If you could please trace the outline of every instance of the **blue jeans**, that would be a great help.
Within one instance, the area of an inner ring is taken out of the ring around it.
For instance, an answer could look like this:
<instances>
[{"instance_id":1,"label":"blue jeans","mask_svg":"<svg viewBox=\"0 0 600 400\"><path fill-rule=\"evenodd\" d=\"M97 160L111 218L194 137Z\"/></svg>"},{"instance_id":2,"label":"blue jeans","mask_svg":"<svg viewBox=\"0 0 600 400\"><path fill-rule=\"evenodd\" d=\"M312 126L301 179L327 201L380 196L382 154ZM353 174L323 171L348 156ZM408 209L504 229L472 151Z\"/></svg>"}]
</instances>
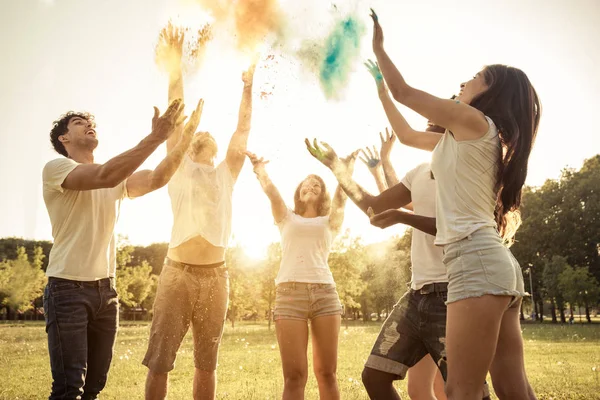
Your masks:
<instances>
[{"instance_id":1,"label":"blue jeans","mask_svg":"<svg viewBox=\"0 0 600 400\"><path fill-rule=\"evenodd\" d=\"M52 376L53 380L51 393L49 399L76 399L89 400L96 399L106 383L118 326L118 300L113 278L90 282L76 281L50 277L44 292L44 310Z\"/></svg>"}]
</instances>

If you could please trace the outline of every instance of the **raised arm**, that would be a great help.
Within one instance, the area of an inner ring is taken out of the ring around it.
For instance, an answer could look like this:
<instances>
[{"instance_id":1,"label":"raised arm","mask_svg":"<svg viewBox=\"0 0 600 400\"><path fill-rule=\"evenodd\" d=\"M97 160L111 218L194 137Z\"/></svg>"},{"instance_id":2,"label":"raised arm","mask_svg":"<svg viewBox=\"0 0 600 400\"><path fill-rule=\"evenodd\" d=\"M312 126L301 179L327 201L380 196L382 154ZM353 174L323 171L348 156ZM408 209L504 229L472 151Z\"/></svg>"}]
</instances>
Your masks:
<instances>
[{"instance_id":1,"label":"raised arm","mask_svg":"<svg viewBox=\"0 0 600 400\"><path fill-rule=\"evenodd\" d=\"M272 213L275 223L281 222L285 217L287 213L287 208L278 190L270 179L265 169L265 165L269 162L261 158L259 158L253 153L246 151L244 154L248 156L253 166L254 171L264 192L270 200L271 204Z\"/></svg>"},{"instance_id":2,"label":"raised arm","mask_svg":"<svg viewBox=\"0 0 600 400\"><path fill-rule=\"evenodd\" d=\"M305 142L310 153L333 172L340 186L351 200L366 214L368 209L372 208L375 212L379 213L389 209L397 209L405 206L411 202L411 193L402 183L386 190L377 196L373 196L364 189L353 180L350 172L338 157L334 150L329 146L323 143L324 149L317 144L316 138L312 145L306 138Z\"/></svg>"},{"instance_id":3,"label":"raised arm","mask_svg":"<svg viewBox=\"0 0 600 400\"><path fill-rule=\"evenodd\" d=\"M154 170L144 170L134 173L127 181L127 191L130 198L139 197L156 190L166 185L179 167L188 150L194 134L195 133L201 117L204 102L201 98L196 109L192 114L185 127L179 141L174 147Z\"/></svg>"},{"instance_id":4,"label":"raised arm","mask_svg":"<svg viewBox=\"0 0 600 400\"><path fill-rule=\"evenodd\" d=\"M247 144L251 126L252 104L252 93L254 73L256 66L254 62L247 71L243 73L242 77L243 85L243 91L239 111L237 128L231 138L227 152L226 159L228 165L234 178L237 178L243 166L245 158L245 152L247 149Z\"/></svg>"},{"instance_id":5,"label":"raised arm","mask_svg":"<svg viewBox=\"0 0 600 400\"><path fill-rule=\"evenodd\" d=\"M182 124L184 120L181 116L184 106L180 99L172 102L166 112L159 118L159 110L155 107L155 113L152 122L152 132L135 147L113 158L104 164L80 164L67 175L62 184L63 188L71 190L90 190L115 187L130 176L172 133L178 124Z\"/></svg>"},{"instance_id":6,"label":"raised arm","mask_svg":"<svg viewBox=\"0 0 600 400\"><path fill-rule=\"evenodd\" d=\"M184 30L174 26L170 21L167 26L160 31L159 40L156 50L156 54L157 62L163 66L167 71L169 76L168 97L168 101L171 102L175 99L184 99L183 75L182 70L182 51L184 39ZM178 142L184 127L180 126L167 140L167 151L169 154Z\"/></svg>"},{"instance_id":7,"label":"raised arm","mask_svg":"<svg viewBox=\"0 0 600 400\"><path fill-rule=\"evenodd\" d=\"M345 212L345 207L347 196L342 187L339 184L334 194L329 220L330 229L336 234L340 231L343 223ZM355 161L359 151L355 151L348 156L339 160L347 175L351 177L354 169Z\"/></svg>"},{"instance_id":8,"label":"raised arm","mask_svg":"<svg viewBox=\"0 0 600 400\"><path fill-rule=\"evenodd\" d=\"M396 185L400 182L392 165L390 158L391 151L396 138L396 137L393 131L391 133L386 127L386 131L385 138L380 131L381 147L381 161L385 178L388 187L392 187Z\"/></svg>"},{"instance_id":9,"label":"raised arm","mask_svg":"<svg viewBox=\"0 0 600 400\"><path fill-rule=\"evenodd\" d=\"M480 138L488 129L488 122L480 111L464 103L454 100L442 99L412 87L408 85L399 71L386 53L383 46L383 32L375 12L371 10L374 24L373 39L373 49L383 76L395 100L412 109L426 118L451 131L457 140L467 140ZM413 142L404 144L414 147L422 148Z\"/></svg>"},{"instance_id":10,"label":"raised arm","mask_svg":"<svg viewBox=\"0 0 600 400\"><path fill-rule=\"evenodd\" d=\"M369 59L365 65L375 80L379 97L380 100L393 131L402 144L428 151L432 151L443 135L437 133L417 131L412 128L401 114L389 95L388 90L385 84L380 70L378 65Z\"/></svg>"},{"instance_id":11,"label":"raised arm","mask_svg":"<svg viewBox=\"0 0 600 400\"><path fill-rule=\"evenodd\" d=\"M374 145L372 150L367 147L365 151L365 149L361 149L362 156L360 156L361 161L365 164L370 172L374 178L377 186L380 193L386 190L388 187L384 178L384 172L382 168L381 160L378 152Z\"/></svg>"}]
</instances>

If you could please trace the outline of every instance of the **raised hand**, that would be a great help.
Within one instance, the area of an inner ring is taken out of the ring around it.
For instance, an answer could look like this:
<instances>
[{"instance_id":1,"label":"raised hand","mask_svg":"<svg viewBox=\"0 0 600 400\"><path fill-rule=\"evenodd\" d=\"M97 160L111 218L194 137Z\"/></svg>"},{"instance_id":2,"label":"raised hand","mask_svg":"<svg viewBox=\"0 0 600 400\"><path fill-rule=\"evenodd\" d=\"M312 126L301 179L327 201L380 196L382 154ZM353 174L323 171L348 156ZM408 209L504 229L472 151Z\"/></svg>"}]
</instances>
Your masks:
<instances>
[{"instance_id":1,"label":"raised hand","mask_svg":"<svg viewBox=\"0 0 600 400\"><path fill-rule=\"evenodd\" d=\"M184 30L178 27L175 27L170 21L167 26L161 30L157 47L156 48L156 60L158 64L166 68L170 71L176 66L180 66L183 52L183 45L185 37Z\"/></svg>"},{"instance_id":2,"label":"raised hand","mask_svg":"<svg viewBox=\"0 0 600 400\"><path fill-rule=\"evenodd\" d=\"M185 141L191 143L193 136L196 131L200 121L203 110L204 100L200 99L198 103L197 107L193 112L186 124L183 131L182 136L180 140ZM186 117L184 115L178 122L177 126L182 124Z\"/></svg>"},{"instance_id":3,"label":"raised hand","mask_svg":"<svg viewBox=\"0 0 600 400\"><path fill-rule=\"evenodd\" d=\"M372 150L367 147L365 149L361 149L360 151L362 155L360 158L361 160L369 169L372 172L377 169L377 167L381 165L381 159L377 150L373 145Z\"/></svg>"},{"instance_id":4,"label":"raised hand","mask_svg":"<svg viewBox=\"0 0 600 400\"><path fill-rule=\"evenodd\" d=\"M383 31L379 23L377 14L371 7L371 13L370 15L373 20L374 25L373 28L373 37L372 42L373 50L376 54L379 51L383 50L383 42L384 38L383 35Z\"/></svg>"},{"instance_id":5,"label":"raised hand","mask_svg":"<svg viewBox=\"0 0 600 400\"><path fill-rule=\"evenodd\" d=\"M242 73L242 82L243 80L245 86L249 86L252 85L255 71L258 61L260 54L259 55L258 53L253 56L251 65L250 65L248 69Z\"/></svg>"},{"instance_id":6,"label":"raised hand","mask_svg":"<svg viewBox=\"0 0 600 400\"><path fill-rule=\"evenodd\" d=\"M152 134L159 139L164 141L172 134L176 127L182 123L185 119L185 117L181 118L185 106L184 105L181 99L176 99L171 102L168 108L162 116L159 116L160 113L158 108L154 106L154 115L152 121Z\"/></svg>"},{"instance_id":7,"label":"raised hand","mask_svg":"<svg viewBox=\"0 0 600 400\"><path fill-rule=\"evenodd\" d=\"M381 149L381 159L385 160L389 160L389 156L391 152L394 143L396 139L396 137L393 131L386 128L385 131L385 137L380 131Z\"/></svg>"},{"instance_id":8,"label":"raised hand","mask_svg":"<svg viewBox=\"0 0 600 400\"><path fill-rule=\"evenodd\" d=\"M341 164L345 166L347 172L352 173L354 169L355 162L360 152L360 150L356 150L350 154L346 157L340 159Z\"/></svg>"},{"instance_id":9,"label":"raised hand","mask_svg":"<svg viewBox=\"0 0 600 400\"><path fill-rule=\"evenodd\" d=\"M250 160L253 166L253 168L254 172L258 174L260 171L264 170L265 165L269 163L269 161L268 160L264 160L264 158L260 158L255 154L251 152L247 151L243 152Z\"/></svg>"},{"instance_id":10,"label":"raised hand","mask_svg":"<svg viewBox=\"0 0 600 400\"><path fill-rule=\"evenodd\" d=\"M370 59L368 59L364 64L373 78L378 86L383 85L385 85L383 76L377 62L375 62Z\"/></svg>"},{"instance_id":11,"label":"raised hand","mask_svg":"<svg viewBox=\"0 0 600 400\"><path fill-rule=\"evenodd\" d=\"M321 142L322 148L319 145L316 138L315 138L312 145L308 139L305 139L305 143L310 154L326 166L326 167L331 168L336 162L340 161L337 155L333 149L326 142Z\"/></svg>"}]
</instances>

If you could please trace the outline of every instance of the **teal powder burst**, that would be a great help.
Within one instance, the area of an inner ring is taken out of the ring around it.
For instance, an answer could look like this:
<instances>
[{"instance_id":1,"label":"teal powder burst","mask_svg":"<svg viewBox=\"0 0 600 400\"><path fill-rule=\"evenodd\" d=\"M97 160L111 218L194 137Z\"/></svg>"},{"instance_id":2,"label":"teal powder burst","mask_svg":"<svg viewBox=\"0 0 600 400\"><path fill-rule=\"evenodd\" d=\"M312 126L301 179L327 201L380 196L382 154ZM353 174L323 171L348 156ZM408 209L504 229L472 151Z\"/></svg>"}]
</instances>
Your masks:
<instances>
[{"instance_id":1,"label":"teal powder burst","mask_svg":"<svg viewBox=\"0 0 600 400\"><path fill-rule=\"evenodd\" d=\"M324 45L323 59L321 63L319 75L321 86L327 99L339 97L340 93L344 88L347 82L352 69L352 65L360 55L360 38L365 32L365 27L359 20L351 16L343 20L339 21L334 27L329 35L325 40Z\"/></svg>"}]
</instances>

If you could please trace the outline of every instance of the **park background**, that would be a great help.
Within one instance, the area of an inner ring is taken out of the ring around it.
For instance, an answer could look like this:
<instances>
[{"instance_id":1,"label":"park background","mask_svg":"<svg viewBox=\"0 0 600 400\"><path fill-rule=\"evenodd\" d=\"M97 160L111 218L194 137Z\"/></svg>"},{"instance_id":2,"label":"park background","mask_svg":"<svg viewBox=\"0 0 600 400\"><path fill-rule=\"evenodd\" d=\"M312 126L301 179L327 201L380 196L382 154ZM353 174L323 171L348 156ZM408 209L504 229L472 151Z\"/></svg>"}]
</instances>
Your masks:
<instances>
[{"instance_id":1,"label":"park background","mask_svg":"<svg viewBox=\"0 0 600 400\"><path fill-rule=\"evenodd\" d=\"M305 39L321 45L339 22L351 18L365 26L355 50L347 57L345 79L331 90L297 53L267 49L256 73L253 124L249 148L271 160L268 171L290 205L295 186L309 173L319 173L332 191L336 179L305 152L304 137L324 139L342 154L379 142L378 134L387 124L371 79L360 63L371 57L368 7L376 8L384 29L386 49L411 84L446 98L484 65L499 62L522 67L535 85L543 104L542 122L532 155L523 203L523 223L512 250L521 264L529 296L523 303L522 316L528 372L540 399L600 399L600 326L597 314L600 297L600 140L593 122L600 105L597 94L600 90L599 1L538 0L491 2L470 0L406 2L360 1L329 3L312 0L301 2L279 0L291 32L290 47ZM206 10L220 1L198 0L106 1L76 0L4 0L0 2L0 52L5 58L0 75L2 130L0 137L0 284L0 363L8 373L0 389L0 399L43 399L50 383L41 298L51 242L51 228L42 198L41 170L46 162L56 157L47 138L52 121L69 109L92 111L96 115L100 143L95 156L99 163L136 144L149 131L153 105L166 109L166 74L155 66L154 49L160 29L170 20L194 28L213 20ZM279 264L278 232L258 183L246 164L234 191L234 236L226 257L232 279L227 325L220 358L219 399L278 398L282 388L279 355L270 319L274 296L274 278ZM344 227L329 260L345 310L340 346L339 378L343 399L367 398L360 382L360 372L383 319L406 289L410 276L410 232L399 226L384 230L375 229L358 209L349 202ZM166 188L123 204L117 230L119 237L117 285L120 298L122 324L105 398L141 398L145 370L140 364L147 341L151 307L171 230L172 217ZM207 46L201 67L185 77L188 108L201 96L207 101L200 126L216 135L222 156L235 126L242 82L240 76L249 58L227 39L227 28ZM191 343L186 338L172 382L172 398L186 398L191 393ZM399 176L429 158L429 154L397 145L391 156ZM377 189L366 167L358 162L354 178L374 193ZM413 127L424 126L424 119L401 107ZM165 154L161 148L142 167L153 168ZM316 384L311 377L307 398L316 398Z\"/></svg>"}]
</instances>

